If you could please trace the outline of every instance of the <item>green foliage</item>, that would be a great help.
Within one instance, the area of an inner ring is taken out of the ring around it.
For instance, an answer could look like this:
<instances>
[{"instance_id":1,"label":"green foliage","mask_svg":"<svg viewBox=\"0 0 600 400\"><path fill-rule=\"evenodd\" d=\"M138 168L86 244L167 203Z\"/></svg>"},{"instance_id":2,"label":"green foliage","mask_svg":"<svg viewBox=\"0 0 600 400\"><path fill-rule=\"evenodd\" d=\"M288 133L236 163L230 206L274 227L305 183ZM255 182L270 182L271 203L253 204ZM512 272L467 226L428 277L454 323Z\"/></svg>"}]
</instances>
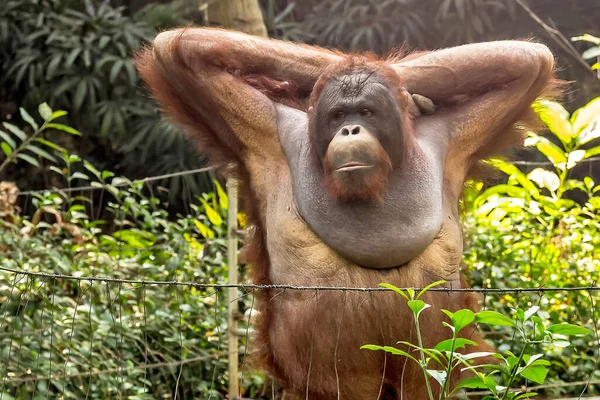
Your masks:
<instances>
[{"instance_id":1,"label":"green foliage","mask_svg":"<svg viewBox=\"0 0 600 400\"><path fill-rule=\"evenodd\" d=\"M459 310L453 313L447 310L442 310L448 317L450 322L441 322L452 331L452 337L436 344L434 348L425 348L423 344L419 320L423 311L431 306L419 299L426 291L444 282L435 282L415 295L414 289L403 290L388 284L381 285L403 296L412 312L417 335L417 345L406 341L399 341L398 344L405 346L407 351L389 346L366 345L361 348L375 351L379 350L404 357L420 366L423 371L429 399L434 400L435 396L431 384L435 382L440 386L438 400L446 399L461 389L489 389L490 395L485 396L484 400L520 399L533 396L538 393L524 391L520 389L513 389L513 383L519 378L526 379L539 384L543 384L548 373L550 362L542 359L543 354L529 354L533 347L542 344L555 344L559 342L564 348L570 344L564 337L574 335L589 335L591 331L583 327L570 324L558 324L546 326L536 314L540 308L536 306L526 311L519 308L514 311L515 316L514 320L494 311L483 311L476 313L467 309ZM459 336L459 333L473 322L498 326L508 326L514 329L524 343L518 356L507 350L504 354L474 351L473 347L477 346L476 342ZM461 371L470 371L475 376L464 379L452 388L449 377ZM491 360L491 356L500 361L492 364L474 364L479 359ZM457 351L468 347L469 353L463 354Z\"/></svg>"},{"instance_id":2,"label":"green foliage","mask_svg":"<svg viewBox=\"0 0 600 400\"><path fill-rule=\"evenodd\" d=\"M92 1L81 2L66 0L9 0L0 10L0 84L7 92L6 97L19 104L31 107L46 98L51 107L69 109L68 123L92 138L95 145L106 146L107 159L103 160L108 165L115 165L117 159L127 173L138 173L141 168L149 176L201 167L202 160L189 151L190 146L179 130L162 118L144 91L132 58L146 39L154 36L155 30L147 23L127 17L121 8L113 8L105 0L96 7ZM171 181L172 200L181 195L182 186L193 192L199 192L203 181L196 176L186 176Z\"/></svg>"},{"instance_id":3,"label":"green foliage","mask_svg":"<svg viewBox=\"0 0 600 400\"><path fill-rule=\"evenodd\" d=\"M53 112L47 104L43 103L38 107L38 111L44 121L40 127L24 108L20 108L20 113L23 120L28 123L34 132L29 136L22 130L16 126L5 121L3 125L6 131L0 130L0 137L3 141L0 144L5 156L4 160L0 165L0 174L9 163L16 163L18 159L23 160L34 166L39 167L36 156L44 158L52 162L57 161L44 147L54 150L64 150L55 144L39 136L45 131L51 129L62 131L75 135L81 135L78 131L68 126L53 122L53 121L67 114L63 111Z\"/></svg>"},{"instance_id":4,"label":"green foliage","mask_svg":"<svg viewBox=\"0 0 600 400\"><path fill-rule=\"evenodd\" d=\"M485 0L443 0L424 2L416 0L391 0L366 2L359 0L325 0L316 5L313 13L307 16L301 27L310 41L318 44L354 50L367 50L384 53L405 43L411 48L420 47L429 44L436 47L471 42L494 30L495 20L515 19L516 3L511 1ZM436 39L431 43L432 38Z\"/></svg>"},{"instance_id":5,"label":"green foliage","mask_svg":"<svg viewBox=\"0 0 600 400\"><path fill-rule=\"evenodd\" d=\"M587 49L581 56L586 60L591 60L593 63L592 70L600 70L600 38L588 34L584 34L584 35L572 38L571 41L582 41L587 42L593 44L593 46Z\"/></svg>"},{"instance_id":6,"label":"green foliage","mask_svg":"<svg viewBox=\"0 0 600 400\"><path fill-rule=\"evenodd\" d=\"M112 398L150 399L170 397L224 399L227 388L227 302L224 292L208 287L142 284L34 277L0 271L0 397L4 399L85 398L107 399ZM107 277L126 280L195 282L212 284L225 283L227 278L226 235L227 195L216 181L216 193L204 193L188 215L171 218L157 198L145 195L143 182L133 182L96 167L79 157L49 146L49 152L53 152L52 171L64 179L68 188L76 179L86 185L98 186L109 199L107 210L113 215L111 233L107 233L106 222L95 218L89 197L63 190L36 195L33 201L36 211L32 218L11 215L0 223L0 267L23 271L61 274L77 277ZM243 392L254 398L263 377L245 369L242 378ZM65 115L42 105L39 113L46 119L35 131L42 131L56 116ZM242 313L252 309L252 298L245 296L240 299ZM15 139L33 142L37 136L21 137L21 131L14 130ZM247 335L241 339L240 359L244 356ZM242 318L240 328L251 333L252 327ZM29 146L15 147L13 153L31 151ZM23 111L26 120L35 128L36 121ZM72 171L82 168L86 173Z\"/></svg>"},{"instance_id":7,"label":"green foliage","mask_svg":"<svg viewBox=\"0 0 600 400\"><path fill-rule=\"evenodd\" d=\"M493 186L481 191L482 184L473 184L466 198L470 211L464 219L467 236L465 259L473 285L484 287L577 287L598 286L600 238L600 187L589 177L573 179L573 168L600 154L600 99L595 99L571 115L556 102L540 102L534 107L549 129L551 138L530 134L525 144L535 148L548 160L549 169L536 168L527 173L507 163L496 160L491 162L508 176L506 183ZM577 291L495 296L487 295L486 307L506 314L510 309L540 307L536 317L546 325L565 323L582 324L594 330L600 310L595 292ZM539 344L553 367L548 373L547 380L570 382L600 378L596 367L598 339L590 336L572 340L573 347L564 348L561 342ZM501 352L508 349L512 333L501 327L486 328ZM579 395L581 387L564 388L560 393ZM518 336L511 346L517 348L526 346L526 341ZM550 328L556 335L564 328ZM587 393L594 393L598 390L591 385ZM549 394L558 394L550 388Z\"/></svg>"}]
</instances>

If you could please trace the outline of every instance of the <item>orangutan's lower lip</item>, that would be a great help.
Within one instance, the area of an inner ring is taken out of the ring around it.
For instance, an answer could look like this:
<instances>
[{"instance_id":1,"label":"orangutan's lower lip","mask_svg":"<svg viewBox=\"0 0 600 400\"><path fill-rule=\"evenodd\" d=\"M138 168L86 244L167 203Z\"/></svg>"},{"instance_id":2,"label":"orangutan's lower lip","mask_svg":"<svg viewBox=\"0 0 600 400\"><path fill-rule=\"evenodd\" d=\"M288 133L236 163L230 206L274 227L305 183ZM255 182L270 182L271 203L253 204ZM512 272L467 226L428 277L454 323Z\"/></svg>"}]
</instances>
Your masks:
<instances>
[{"instance_id":1,"label":"orangutan's lower lip","mask_svg":"<svg viewBox=\"0 0 600 400\"><path fill-rule=\"evenodd\" d=\"M337 167L337 171L351 171L361 169L370 168L373 166L369 164L365 164L357 162L351 162L345 164L338 168Z\"/></svg>"}]
</instances>

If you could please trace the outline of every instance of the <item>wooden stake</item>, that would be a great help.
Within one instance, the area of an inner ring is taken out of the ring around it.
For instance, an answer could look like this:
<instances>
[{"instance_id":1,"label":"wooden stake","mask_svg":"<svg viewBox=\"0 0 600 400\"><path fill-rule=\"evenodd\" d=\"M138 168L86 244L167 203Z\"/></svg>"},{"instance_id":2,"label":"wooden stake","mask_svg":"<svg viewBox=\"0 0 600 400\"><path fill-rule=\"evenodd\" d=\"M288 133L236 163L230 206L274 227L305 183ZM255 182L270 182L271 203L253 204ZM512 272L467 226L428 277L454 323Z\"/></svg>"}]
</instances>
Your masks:
<instances>
[{"instance_id":1,"label":"wooden stake","mask_svg":"<svg viewBox=\"0 0 600 400\"><path fill-rule=\"evenodd\" d=\"M238 325L237 321L238 307L238 289L231 286L228 290L228 355L229 377L229 384L228 391L230 399L236 399L240 397L239 388L238 363L239 352L238 347ZM238 243L237 236L238 224L237 220L238 206L238 191L237 182L232 179L228 179L227 184L228 206L228 219L227 223L228 233L228 284L238 284Z\"/></svg>"}]
</instances>

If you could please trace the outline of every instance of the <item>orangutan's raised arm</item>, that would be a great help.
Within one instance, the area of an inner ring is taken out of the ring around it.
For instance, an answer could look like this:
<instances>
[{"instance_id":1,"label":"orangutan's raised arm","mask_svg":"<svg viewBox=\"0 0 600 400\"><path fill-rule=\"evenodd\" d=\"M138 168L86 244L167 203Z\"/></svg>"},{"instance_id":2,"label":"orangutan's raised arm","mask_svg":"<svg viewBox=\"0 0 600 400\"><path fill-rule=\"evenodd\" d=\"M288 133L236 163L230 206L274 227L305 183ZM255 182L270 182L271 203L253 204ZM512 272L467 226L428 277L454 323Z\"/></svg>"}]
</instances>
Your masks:
<instances>
[{"instance_id":1,"label":"orangutan's raised arm","mask_svg":"<svg viewBox=\"0 0 600 400\"><path fill-rule=\"evenodd\" d=\"M444 118L445 125L450 127L453 148L462 148L461 153L468 156L477 152L497 134L499 134L524 117L531 105L552 83L554 64L554 57L547 47L540 44L522 41L499 41L485 43L471 44L433 52L405 62L401 62L393 65L409 92L423 95L442 105L449 99L458 96L463 96L468 99L438 114L438 118Z\"/></svg>"},{"instance_id":2,"label":"orangutan's raised arm","mask_svg":"<svg viewBox=\"0 0 600 400\"><path fill-rule=\"evenodd\" d=\"M241 33L208 28L190 28L164 32L158 35L150 48L138 55L138 70L160 104L172 118L195 133L192 137L200 141L208 151L220 148L214 144L221 143L232 153L238 153L248 146L258 149L263 149L277 138L274 105L270 99L251 86L245 78L254 76L267 81L273 86L288 80L309 93L318 77L327 66L341 58L334 53L322 49L252 36Z\"/></svg>"}]
</instances>

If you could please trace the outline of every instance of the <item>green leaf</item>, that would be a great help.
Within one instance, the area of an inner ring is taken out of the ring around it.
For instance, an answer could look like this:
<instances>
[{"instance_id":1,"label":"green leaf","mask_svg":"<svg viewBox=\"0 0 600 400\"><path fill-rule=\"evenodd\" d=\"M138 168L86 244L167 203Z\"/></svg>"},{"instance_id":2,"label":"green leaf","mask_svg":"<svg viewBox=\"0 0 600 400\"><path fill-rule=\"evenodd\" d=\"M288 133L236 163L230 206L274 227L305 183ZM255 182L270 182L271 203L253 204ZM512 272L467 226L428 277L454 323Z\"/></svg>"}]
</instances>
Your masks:
<instances>
[{"instance_id":1,"label":"green leaf","mask_svg":"<svg viewBox=\"0 0 600 400\"><path fill-rule=\"evenodd\" d=\"M481 377L475 377L471 378L465 379L460 382L454 387L453 392L459 390L463 388L478 389L485 389L488 387L487 386Z\"/></svg>"},{"instance_id":2,"label":"green leaf","mask_svg":"<svg viewBox=\"0 0 600 400\"><path fill-rule=\"evenodd\" d=\"M49 107L47 103L43 103L38 106L38 111L40 115L44 120L44 121L49 122L52 118L53 113L51 108Z\"/></svg>"},{"instance_id":3,"label":"green leaf","mask_svg":"<svg viewBox=\"0 0 600 400\"><path fill-rule=\"evenodd\" d=\"M600 56L600 47L596 46L588 49L583 53L582 54L582 58L586 59L586 60L595 58Z\"/></svg>"},{"instance_id":4,"label":"green leaf","mask_svg":"<svg viewBox=\"0 0 600 400\"><path fill-rule=\"evenodd\" d=\"M418 317L423 310L430 307L430 305L425 303L421 300L410 300L406 303L416 316Z\"/></svg>"},{"instance_id":5,"label":"green leaf","mask_svg":"<svg viewBox=\"0 0 600 400\"><path fill-rule=\"evenodd\" d=\"M475 322L480 323L487 324L497 326L506 326L515 327L516 325L513 320L512 320L506 316L495 311L485 310L487 311L482 311L477 313L475 317Z\"/></svg>"},{"instance_id":6,"label":"green leaf","mask_svg":"<svg viewBox=\"0 0 600 400\"><path fill-rule=\"evenodd\" d=\"M520 375L531 381L535 382L539 384L543 384L548 372L546 367L541 365L536 365L532 364L532 365L526 367L520 371Z\"/></svg>"},{"instance_id":7,"label":"green leaf","mask_svg":"<svg viewBox=\"0 0 600 400\"><path fill-rule=\"evenodd\" d=\"M560 166L567 161L567 158L564 150L560 149L559 147L544 137L540 137L538 142L536 145L537 149L543 154L558 168L564 169L565 168Z\"/></svg>"},{"instance_id":8,"label":"green leaf","mask_svg":"<svg viewBox=\"0 0 600 400\"><path fill-rule=\"evenodd\" d=\"M540 307L538 306L534 306L524 312L524 321L526 321L539 311Z\"/></svg>"},{"instance_id":9,"label":"green leaf","mask_svg":"<svg viewBox=\"0 0 600 400\"><path fill-rule=\"evenodd\" d=\"M18 153L16 157L24 160L30 164L36 167L39 167L39 163L36 159L29 155L22 153Z\"/></svg>"},{"instance_id":10,"label":"green leaf","mask_svg":"<svg viewBox=\"0 0 600 400\"><path fill-rule=\"evenodd\" d=\"M473 322L475 318L475 314L471 310L465 309L461 309L454 313L451 319L456 330L457 335L459 331Z\"/></svg>"},{"instance_id":11,"label":"green leaf","mask_svg":"<svg viewBox=\"0 0 600 400\"><path fill-rule=\"evenodd\" d=\"M533 106L534 111L536 112L543 123L548 127L550 131L564 143L568 143L571 142L572 136L572 128L569 119L569 113L562 105L556 102L547 100L538 100Z\"/></svg>"},{"instance_id":12,"label":"green leaf","mask_svg":"<svg viewBox=\"0 0 600 400\"><path fill-rule=\"evenodd\" d=\"M223 222L222 218L204 199L200 199L202 203L204 206L204 210L210 222L215 226L221 226Z\"/></svg>"},{"instance_id":13,"label":"green leaf","mask_svg":"<svg viewBox=\"0 0 600 400\"><path fill-rule=\"evenodd\" d=\"M538 393L536 392L527 392L529 393L524 393L517 395L514 399L514 400L518 400L521 399L534 397L538 395Z\"/></svg>"},{"instance_id":14,"label":"green leaf","mask_svg":"<svg viewBox=\"0 0 600 400\"><path fill-rule=\"evenodd\" d=\"M7 122L3 122L3 126L12 133L16 136L22 141L24 141L27 139L27 135L21 129L14 125Z\"/></svg>"},{"instance_id":15,"label":"green leaf","mask_svg":"<svg viewBox=\"0 0 600 400\"><path fill-rule=\"evenodd\" d=\"M584 129L583 129L578 138L580 145L586 144L593 140L597 139L600 135L600 115L598 115L597 119L594 121L598 121L595 123L591 123Z\"/></svg>"},{"instance_id":16,"label":"green leaf","mask_svg":"<svg viewBox=\"0 0 600 400\"><path fill-rule=\"evenodd\" d=\"M557 324L548 326L546 330L550 332L555 334L568 335L586 335L591 333L591 330L581 326L565 323Z\"/></svg>"},{"instance_id":17,"label":"green leaf","mask_svg":"<svg viewBox=\"0 0 600 400\"><path fill-rule=\"evenodd\" d=\"M13 150L9 144L5 142L2 142L0 145L0 146L7 157L11 155L13 151Z\"/></svg>"},{"instance_id":18,"label":"green leaf","mask_svg":"<svg viewBox=\"0 0 600 400\"><path fill-rule=\"evenodd\" d=\"M38 130L39 128L38 124L35 121L25 109L21 107L22 108L19 108L21 116L25 122L26 121L34 130Z\"/></svg>"},{"instance_id":19,"label":"green leaf","mask_svg":"<svg viewBox=\"0 0 600 400\"><path fill-rule=\"evenodd\" d=\"M7 133L1 130L0 131L0 138L4 139L11 148L12 149L17 148L16 143L12 137Z\"/></svg>"},{"instance_id":20,"label":"green leaf","mask_svg":"<svg viewBox=\"0 0 600 400\"><path fill-rule=\"evenodd\" d=\"M408 295L402 290L391 284L385 283L380 283L379 286L382 287L389 289L399 294L403 297L408 301L409 299Z\"/></svg>"},{"instance_id":21,"label":"green leaf","mask_svg":"<svg viewBox=\"0 0 600 400\"><path fill-rule=\"evenodd\" d=\"M57 151L64 153L66 152L66 149L63 148L59 146L52 142L42 138L35 138L35 142L36 141L49 147Z\"/></svg>"},{"instance_id":22,"label":"green leaf","mask_svg":"<svg viewBox=\"0 0 600 400\"><path fill-rule=\"evenodd\" d=\"M204 224L198 220L194 220L194 223L199 230L201 235L205 238L214 238L215 235L213 231Z\"/></svg>"},{"instance_id":23,"label":"green leaf","mask_svg":"<svg viewBox=\"0 0 600 400\"><path fill-rule=\"evenodd\" d=\"M29 145L26 149L36 154L41 157L53 162L56 162L56 159L47 152L44 150L33 145Z\"/></svg>"},{"instance_id":24,"label":"green leaf","mask_svg":"<svg viewBox=\"0 0 600 400\"><path fill-rule=\"evenodd\" d=\"M75 129L65 125L61 124L54 123L50 123L46 125L49 128L60 130L71 134L81 136L82 134L78 131Z\"/></svg>"},{"instance_id":25,"label":"green leaf","mask_svg":"<svg viewBox=\"0 0 600 400\"><path fill-rule=\"evenodd\" d=\"M586 33L585 35L573 37L570 39L573 41L584 41L592 43L598 45L600 45L600 38Z\"/></svg>"},{"instance_id":26,"label":"green leaf","mask_svg":"<svg viewBox=\"0 0 600 400\"><path fill-rule=\"evenodd\" d=\"M571 118L571 122L573 127L573 130L576 135L579 135L581 131L587 127L591 122L598 118L600 114L600 97L599 97L587 103L588 104L574 112Z\"/></svg>"},{"instance_id":27,"label":"green leaf","mask_svg":"<svg viewBox=\"0 0 600 400\"><path fill-rule=\"evenodd\" d=\"M375 351L380 350L396 355L400 355L408 358L416 362L418 362L413 356L406 352L396 348L389 346L366 345L364 345L360 347L362 348L360 349L366 349Z\"/></svg>"},{"instance_id":28,"label":"green leaf","mask_svg":"<svg viewBox=\"0 0 600 400\"><path fill-rule=\"evenodd\" d=\"M600 154L600 146L596 146L587 150L584 156L584 158L587 158L598 155Z\"/></svg>"},{"instance_id":29,"label":"green leaf","mask_svg":"<svg viewBox=\"0 0 600 400\"><path fill-rule=\"evenodd\" d=\"M442 351L455 351L458 349L464 348L468 345L473 346L477 346L477 343L471 340L463 338L455 338L454 341L454 349L452 349L452 345L453 339L448 339L438 343L435 347L435 350Z\"/></svg>"},{"instance_id":30,"label":"green leaf","mask_svg":"<svg viewBox=\"0 0 600 400\"><path fill-rule=\"evenodd\" d=\"M219 198L219 204L222 209L228 209L228 198L227 194L223 189L219 182L215 180L214 179L214 183L217 190L218 200Z\"/></svg>"},{"instance_id":31,"label":"green leaf","mask_svg":"<svg viewBox=\"0 0 600 400\"><path fill-rule=\"evenodd\" d=\"M90 178L86 175L80 172L76 172L72 174L71 178L74 179L78 179L89 180Z\"/></svg>"},{"instance_id":32,"label":"green leaf","mask_svg":"<svg viewBox=\"0 0 600 400\"><path fill-rule=\"evenodd\" d=\"M444 387L447 375L447 372L444 370L432 370L426 369L426 373L432 377L438 382L441 387Z\"/></svg>"},{"instance_id":33,"label":"green leaf","mask_svg":"<svg viewBox=\"0 0 600 400\"><path fill-rule=\"evenodd\" d=\"M101 174L92 164L87 161L84 161L84 166L87 170L91 172L99 179L101 178Z\"/></svg>"},{"instance_id":34,"label":"green leaf","mask_svg":"<svg viewBox=\"0 0 600 400\"><path fill-rule=\"evenodd\" d=\"M420 291L416 298L417 299L418 299L430 289L436 286L442 285L446 283L446 281L445 280L441 280L432 283L428 285Z\"/></svg>"},{"instance_id":35,"label":"green leaf","mask_svg":"<svg viewBox=\"0 0 600 400\"><path fill-rule=\"evenodd\" d=\"M61 110L57 111L56 111L51 114L50 121L54 120L60 117L69 114L65 111Z\"/></svg>"}]
</instances>

